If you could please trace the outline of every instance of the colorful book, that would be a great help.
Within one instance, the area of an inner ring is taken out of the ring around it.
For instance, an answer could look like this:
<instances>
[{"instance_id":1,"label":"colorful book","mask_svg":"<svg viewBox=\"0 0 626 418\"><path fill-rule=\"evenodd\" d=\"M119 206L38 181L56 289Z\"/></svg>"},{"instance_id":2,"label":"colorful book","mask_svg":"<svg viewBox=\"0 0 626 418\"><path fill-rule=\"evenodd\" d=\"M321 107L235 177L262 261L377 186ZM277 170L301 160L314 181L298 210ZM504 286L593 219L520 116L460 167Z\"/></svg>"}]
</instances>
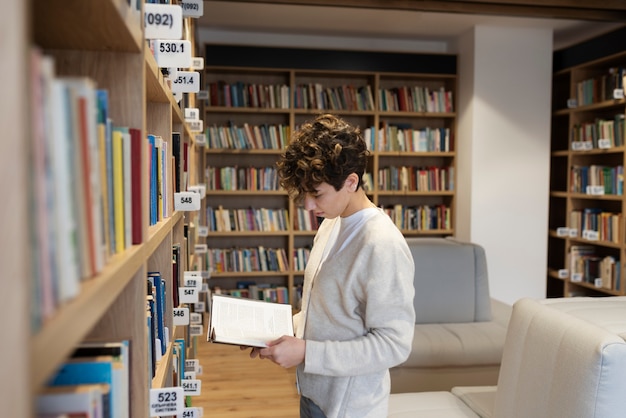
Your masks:
<instances>
[{"instance_id":1,"label":"colorful book","mask_svg":"<svg viewBox=\"0 0 626 418\"><path fill-rule=\"evenodd\" d=\"M114 128L112 135L112 150L113 172L114 209L115 223L115 237L116 253L122 252L125 248L125 221L124 198L123 161L123 131L118 128Z\"/></svg>"}]
</instances>

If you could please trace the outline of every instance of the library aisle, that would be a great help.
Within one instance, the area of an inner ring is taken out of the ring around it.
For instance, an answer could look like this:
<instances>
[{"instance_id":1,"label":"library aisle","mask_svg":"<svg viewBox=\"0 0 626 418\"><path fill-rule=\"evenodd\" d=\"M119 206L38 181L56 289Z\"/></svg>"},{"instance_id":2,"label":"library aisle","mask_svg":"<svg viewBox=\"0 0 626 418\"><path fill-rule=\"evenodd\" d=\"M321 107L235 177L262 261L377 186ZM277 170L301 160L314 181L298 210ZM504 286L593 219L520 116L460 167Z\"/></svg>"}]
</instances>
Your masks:
<instances>
[{"instance_id":1,"label":"library aisle","mask_svg":"<svg viewBox=\"0 0 626 418\"><path fill-rule=\"evenodd\" d=\"M204 407L204 417L217 418L293 418L299 416L299 398L295 385L295 368L286 370L268 360L250 359L247 351L243 352L236 346L209 343L204 340L205 336L202 340L198 339L197 354L204 373L197 377L202 380L202 395L193 399L193 406Z\"/></svg>"}]
</instances>

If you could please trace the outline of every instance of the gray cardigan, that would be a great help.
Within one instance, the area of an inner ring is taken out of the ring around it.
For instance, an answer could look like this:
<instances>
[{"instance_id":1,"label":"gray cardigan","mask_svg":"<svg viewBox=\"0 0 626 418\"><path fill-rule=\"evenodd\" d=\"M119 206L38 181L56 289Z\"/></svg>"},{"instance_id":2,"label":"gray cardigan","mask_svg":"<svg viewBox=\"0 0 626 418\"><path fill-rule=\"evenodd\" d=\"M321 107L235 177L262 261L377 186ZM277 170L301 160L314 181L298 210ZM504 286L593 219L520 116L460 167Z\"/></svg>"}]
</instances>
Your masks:
<instances>
[{"instance_id":1,"label":"gray cardigan","mask_svg":"<svg viewBox=\"0 0 626 418\"><path fill-rule=\"evenodd\" d=\"M405 239L387 215L377 208L367 208L345 218L326 219L319 228L305 273L304 294L302 311L294 317L296 335L306 339L306 353L304 363L298 366L297 377L301 394L311 399L323 410L327 417L386 417L390 385L388 369L405 361L410 353L415 323L413 278L414 274L414 263ZM330 246L328 256L319 267L321 255L326 245ZM311 280L317 271L313 286Z\"/></svg>"}]
</instances>

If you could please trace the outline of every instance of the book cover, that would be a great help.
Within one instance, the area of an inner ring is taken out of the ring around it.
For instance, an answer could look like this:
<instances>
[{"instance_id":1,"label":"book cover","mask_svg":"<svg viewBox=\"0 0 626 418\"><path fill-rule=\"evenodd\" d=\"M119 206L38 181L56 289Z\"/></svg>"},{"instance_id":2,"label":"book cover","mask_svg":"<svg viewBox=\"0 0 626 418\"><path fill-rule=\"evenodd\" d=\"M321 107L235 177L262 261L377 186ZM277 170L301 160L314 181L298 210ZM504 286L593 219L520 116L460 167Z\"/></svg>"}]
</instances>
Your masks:
<instances>
[{"instance_id":1,"label":"book cover","mask_svg":"<svg viewBox=\"0 0 626 418\"><path fill-rule=\"evenodd\" d=\"M144 240L143 201L143 165L143 157L145 141L141 134L141 130L133 128L130 129L131 143L131 201L132 209L131 213L132 235L132 245L141 244Z\"/></svg>"},{"instance_id":2,"label":"book cover","mask_svg":"<svg viewBox=\"0 0 626 418\"><path fill-rule=\"evenodd\" d=\"M253 347L265 347L267 342L277 339L284 335L294 336L291 305L250 299L244 299L223 295L213 294L211 300L211 314L207 332L207 340L211 342Z\"/></svg>"},{"instance_id":3,"label":"book cover","mask_svg":"<svg viewBox=\"0 0 626 418\"><path fill-rule=\"evenodd\" d=\"M72 385L49 387L43 388L38 394L36 398L36 410L37 416L57 416L60 414L70 414L70 416L83 416L89 418L102 418L106 410L104 404L109 402L110 398L110 388L108 384L86 384L84 385Z\"/></svg>"}]
</instances>

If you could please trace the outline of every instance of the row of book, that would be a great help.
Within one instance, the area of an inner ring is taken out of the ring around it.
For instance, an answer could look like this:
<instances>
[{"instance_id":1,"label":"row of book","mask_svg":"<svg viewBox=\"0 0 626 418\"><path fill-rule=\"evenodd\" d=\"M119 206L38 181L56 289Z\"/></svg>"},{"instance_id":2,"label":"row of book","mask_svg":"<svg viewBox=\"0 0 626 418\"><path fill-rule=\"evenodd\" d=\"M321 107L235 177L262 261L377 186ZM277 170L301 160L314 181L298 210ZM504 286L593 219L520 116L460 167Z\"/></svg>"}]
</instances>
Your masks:
<instances>
[{"instance_id":1,"label":"row of book","mask_svg":"<svg viewBox=\"0 0 626 418\"><path fill-rule=\"evenodd\" d=\"M304 271L309 259L310 255L310 247L302 247L294 249L293 254L293 267L295 271Z\"/></svg>"},{"instance_id":2,"label":"row of book","mask_svg":"<svg viewBox=\"0 0 626 418\"><path fill-rule=\"evenodd\" d=\"M570 190L574 193L581 193L595 195L623 195L624 179L624 170L622 165L613 167L598 165L583 166L573 165L570 171Z\"/></svg>"},{"instance_id":3,"label":"row of book","mask_svg":"<svg viewBox=\"0 0 626 418\"><path fill-rule=\"evenodd\" d=\"M378 174L378 180L379 190L392 191L417 191L421 192L432 191L450 191L454 189L454 167L434 167L390 166L379 169Z\"/></svg>"},{"instance_id":4,"label":"row of book","mask_svg":"<svg viewBox=\"0 0 626 418\"><path fill-rule=\"evenodd\" d=\"M394 124L383 121L379 129L369 128L365 130L365 136L367 142L373 146L372 140L376 133L377 148L372 148L381 151L416 152L448 152L452 150L452 136L450 128L433 128L427 127L423 129L414 129L408 124Z\"/></svg>"},{"instance_id":5,"label":"row of book","mask_svg":"<svg viewBox=\"0 0 626 418\"><path fill-rule=\"evenodd\" d=\"M261 84L238 81L230 82L222 80L218 80L205 84L208 95L207 102L210 106L276 109L288 109L292 107L298 109L365 111L374 111L375 105L371 85L356 86L347 84L336 86L325 86L320 83L301 83L296 86L293 93L287 84ZM423 86L403 86L378 90L379 107L381 111L434 112L454 112L453 91L447 91L443 88L431 88Z\"/></svg>"},{"instance_id":6,"label":"row of book","mask_svg":"<svg viewBox=\"0 0 626 418\"><path fill-rule=\"evenodd\" d=\"M445 205L423 206L408 207L399 204L382 208L401 231L422 231L445 230L452 230L451 208Z\"/></svg>"},{"instance_id":7,"label":"row of book","mask_svg":"<svg viewBox=\"0 0 626 418\"><path fill-rule=\"evenodd\" d=\"M619 243L621 235L620 235L622 220L622 215L605 211L599 208L587 208L580 210L574 210L570 212L570 231L574 228L577 232L576 236L595 241L596 240Z\"/></svg>"},{"instance_id":8,"label":"row of book","mask_svg":"<svg viewBox=\"0 0 626 418\"><path fill-rule=\"evenodd\" d=\"M274 109L288 109L290 105L291 88L285 84L263 84L249 83L238 81L231 83L221 80L207 83L206 88L208 95L207 101L210 106L231 107L261 108Z\"/></svg>"},{"instance_id":9,"label":"row of book","mask_svg":"<svg viewBox=\"0 0 626 418\"><path fill-rule=\"evenodd\" d=\"M206 170L208 179L207 190L221 190L234 191L238 190L259 191L275 191L279 190L279 184L277 170L274 166L264 167L239 167L235 166L221 167L208 166Z\"/></svg>"},{"instance_id":10,"label":"row of book","mask_svg":"<svg viewBox=\"0 0 626 418\"><path fill-rule=\"evenodd\" d=\"M258 284L255 282L242 281L237 283L237 289L221 289L218 285L212 289L212 294L224 294L236 297L259 300L275 303L289 304L289 292L287 287L271 285L266 283Z\"/></svg>"},{"instance_id":11,"label":"row of book","mask_svg":"<svg viewBox=\"0 0 626 418\"><path fill-rule=\"evenodd\" d=\"M313 231L317 230L322 219L317 217L313 211L307 210L300 206L295 208L296 212L296 216L294 218L294 231Z\"/></svg>"},{"instance_id":12,"label":"row of book","mask_svg":"<svg viewBox=\"0 0 626 418\"><path fill-rule=\"evenodd\" d=\"M289 141L290 135L290 126L281 124L277 125L264 124L260 125L251 125L244 123L242 127L235 124L230 124L226 126L221 126L213 125L206 128L207 146L210 149L239 149L254 150L258 149L273 150L280 150L284 149Z\"/></svg>"},{"instance_id":13,"label":"row of book","mask_svg":"<svg viewBox=\"0 0 626 418\"><path fill-rule=\"evenodd\" d=\"M215 273L234 272L285 272L289 270L289 262L284 248L266 248L263 246L239 248L209 248L206 254L206 264L209 270Z\"/></svg>"},{"instance_id":14,"label":"row of book","mask_svg":"<svg viewBox=\"0 0 626 418\"><path fill-rule=\"evenodd\" d=\"M208 206L206 210L207 216L207 225L210 231L224 232L227 231L263 231L267 232L288 230L289 218L287 209L250 208L242 209L225 209L221 205L216 208Z\"/></svg>"},{"instance_id":15,"label":"row of book","mask_svg":"<svg viewBox=\"0 0 626 418\"><path fill-rule=\"evenodd\" d=\"M569 258L569 277L572 282L582 282L587 283L599 288L612 290L621 291L621 264L619 258L609 255L604 255L596 254L596 247L585 245L574 245L570 247Z\"/></svg>"},{"instance_id":16,"label":"row of book","mask_svg":"<svg viewBox=\"0 0 626 418\"><path fill-rule=\"evenodd\" d=\"M595 121L576 124L570 129L570 137L571 149L575 151L582 151L592 149L607 149L624 145L625 125L625 115L622 113L617 115L612 119L596 119Z\"/></svg>"},{"instance_id":17,"label":"row of book","mask_svg":"<svg viewBox=\"0 0 626 418\"><path fill-rule=\"evenodd\" d=\"M307 84L298 84L295 89L294 94L294 108L299 109L334 110L346 110L351 111L355 110L366 111L370 111L374 110L374 100L370 85L356 87L352 85L344 85L333 87L325 87L320 83L309 83Z\"/></svg>"},{"instance_id":18,"label":"row of book","mask_svg":"<svg viewBox=\"0 0 626 418\"><path fill-rule=\"evenodd\" d=\"M404 86L384 89L379 89L379 96L380 110L385 111L424 112L432 113L433 112L454 112L453 96L452 91L446 91L444 87L434 89L422 86Z\"/></svg>"},{"instance_id":19,"label":"row of book","mask_svg":"<svg viewBox=\"0 0 626 418\"><path fill-rule=\"evenodd\" d=\"M623 99L624 78L626 75L626 68L622 67L611 67L607 73L592 78L586 79L576 84L576 97L578 106L588 105L618 98L614 96L615 90L621 90Z\"/></svg>"}]
</instances>

